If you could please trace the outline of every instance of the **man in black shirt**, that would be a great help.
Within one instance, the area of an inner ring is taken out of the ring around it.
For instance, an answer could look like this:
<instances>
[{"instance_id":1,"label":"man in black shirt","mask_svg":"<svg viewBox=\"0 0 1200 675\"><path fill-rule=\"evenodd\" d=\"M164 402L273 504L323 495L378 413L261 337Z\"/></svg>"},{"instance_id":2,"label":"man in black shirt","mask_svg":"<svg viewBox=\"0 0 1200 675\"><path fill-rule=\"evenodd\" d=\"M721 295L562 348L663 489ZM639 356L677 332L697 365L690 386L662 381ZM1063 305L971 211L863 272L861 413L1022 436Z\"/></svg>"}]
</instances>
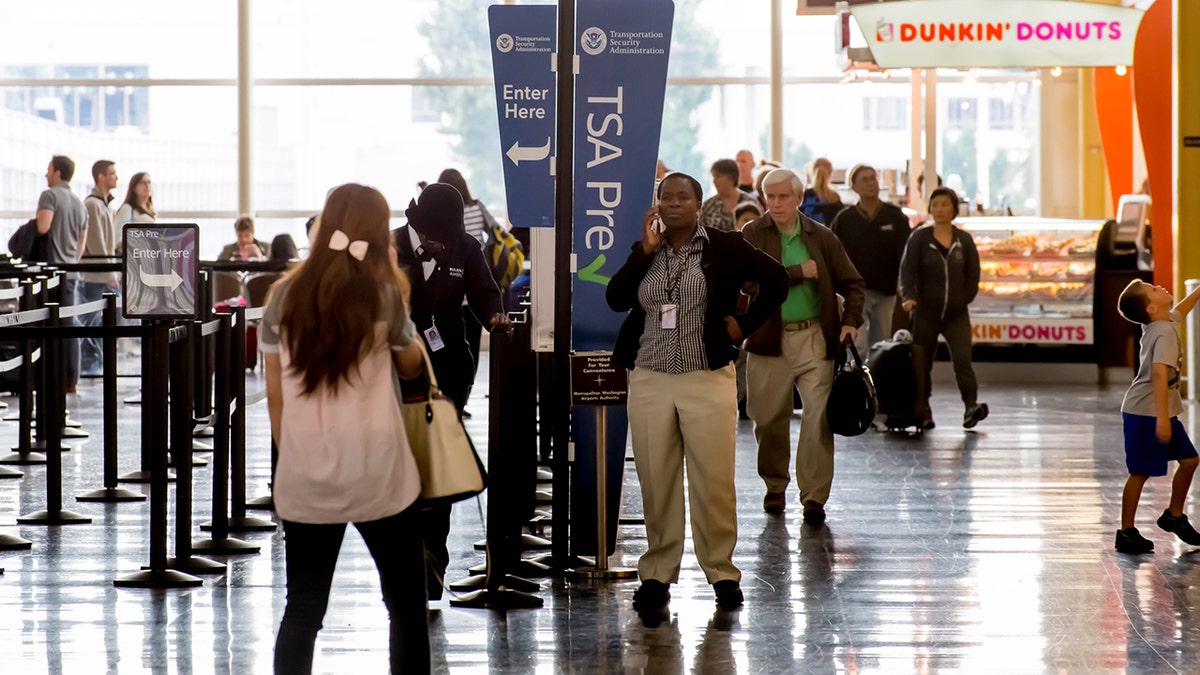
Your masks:
<instances>
[{"instance_id":1,"label":"man in black shirt","mask_svg":"<svg viewBox=\"0 0 1200 675\"><path fill-rule=\"evenodd\" d=\"M840 211L830 225L831 230L838 236L851 260L864 279L866 287L864 311L865 329L859 331L856 345L861 354L865 354L868 347L891 336L900 262L911 228L907 217L899 207L879 200L879 186L877 172L873 167L860 164L852 168L848 175L851 187L859 197L859 202Z\"/></svg>"}]
</instances>

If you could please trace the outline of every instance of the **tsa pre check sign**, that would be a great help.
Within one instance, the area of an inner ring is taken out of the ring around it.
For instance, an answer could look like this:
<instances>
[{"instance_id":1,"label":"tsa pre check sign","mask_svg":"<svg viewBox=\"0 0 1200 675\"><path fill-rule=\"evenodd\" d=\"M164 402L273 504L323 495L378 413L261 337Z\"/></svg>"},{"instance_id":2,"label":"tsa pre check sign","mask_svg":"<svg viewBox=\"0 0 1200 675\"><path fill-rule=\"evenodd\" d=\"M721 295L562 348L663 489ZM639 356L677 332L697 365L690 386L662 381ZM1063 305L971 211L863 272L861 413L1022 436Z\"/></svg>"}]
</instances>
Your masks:
<instances>
[{"instance_id":1,"label":"tsa pre check sign","mask_svg":"<svg viewBox=\"0 0 1200 675\"><path fill-rule=\"evenodd\" d=\"M198 254L198 226L194 224L164 225L142 225L126 224L123 229L124 270L123 279L123 313L126 318L176 319L195 318L198 314L196 295L199 279Z\"/></svg>"}]
</instances>

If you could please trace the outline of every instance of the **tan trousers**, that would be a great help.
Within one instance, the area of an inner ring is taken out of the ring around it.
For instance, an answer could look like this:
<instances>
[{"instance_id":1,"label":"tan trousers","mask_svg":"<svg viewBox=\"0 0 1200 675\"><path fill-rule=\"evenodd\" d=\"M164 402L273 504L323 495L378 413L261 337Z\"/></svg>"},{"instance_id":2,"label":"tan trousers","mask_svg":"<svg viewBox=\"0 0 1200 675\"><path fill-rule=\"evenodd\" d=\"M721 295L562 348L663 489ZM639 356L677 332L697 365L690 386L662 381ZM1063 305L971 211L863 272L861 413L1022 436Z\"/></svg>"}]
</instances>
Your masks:
<instances>
[{"instance_id":1,"label":"tan trousers","mask_svg":"<svg viewBox=\"0 0 1200 675\"><path fill-rule=\"evenodd\" d=\"M730 579L740 581L741 574L731 561L737 537L736 496L734 476L736 431L736 384L733 364L715 371L697 371L680 374L665 374L642 368L632 370L629 381L628 414L635 464L642 492L648 547L637 565L640 579L672 583L678 580L684 545L685 513L683 492L685 462L693 544L696 555L709 583Z\"/></svg>"},{"instance_id":2,"label":"tan trousers","mask_svg":"<svg viewBox=\"0 0 1200 675\"><path fill-rule=\"evenodd\" d=\"M755 425L755 436L758 443L758 470L769 492L784 492L789 482L790 424L793 407L792 387L798 391L803 405L803 414L796 454L796 479L801 503L812 500L822 505L828 500L834 472L833 435L826 420L826 406L831 391L834 369L832 360L826 359L826 344L819 324L801 330L784 330L782 341L782 355L777 357L749 354L747 365L747 411Z\"/></svg>"}]
</instances>

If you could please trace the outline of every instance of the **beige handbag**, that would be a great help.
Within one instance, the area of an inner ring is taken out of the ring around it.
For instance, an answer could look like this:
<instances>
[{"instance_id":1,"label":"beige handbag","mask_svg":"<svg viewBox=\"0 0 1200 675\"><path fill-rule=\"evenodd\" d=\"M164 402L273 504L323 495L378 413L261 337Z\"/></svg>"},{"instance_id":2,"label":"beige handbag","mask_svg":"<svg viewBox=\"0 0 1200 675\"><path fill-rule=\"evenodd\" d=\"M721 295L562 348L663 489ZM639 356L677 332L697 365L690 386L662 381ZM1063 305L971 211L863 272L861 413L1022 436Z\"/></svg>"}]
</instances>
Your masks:
<instances>
[{"instance_id":1,"label":"beige handbag","mask_svg":"<svg viewBox=\"0 0 1200 675\"><path fill-rule=\"evenodd\" d=\"M429 355L422 340L417 336L416 341L421 350L424 363L427 386L424 390L403 395L401 405L407 436L420 473L422 486L420 498L425 501L451 503L463 500L481 493L486 487L486 471L460 418L454 402L443 395L439 388Z\"/></svg>"}]
</instances>

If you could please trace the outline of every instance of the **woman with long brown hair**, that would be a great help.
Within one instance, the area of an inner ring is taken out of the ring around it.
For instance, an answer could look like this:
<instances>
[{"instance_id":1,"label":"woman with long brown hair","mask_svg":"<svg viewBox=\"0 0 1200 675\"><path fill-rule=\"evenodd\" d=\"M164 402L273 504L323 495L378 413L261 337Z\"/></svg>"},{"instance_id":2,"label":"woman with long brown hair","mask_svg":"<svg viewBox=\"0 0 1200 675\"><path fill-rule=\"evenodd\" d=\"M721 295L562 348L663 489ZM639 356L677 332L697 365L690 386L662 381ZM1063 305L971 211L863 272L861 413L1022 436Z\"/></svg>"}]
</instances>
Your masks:
<instances>
[{"instance_id":1,"label":"woman with long brown hair","mask_svg":"<svg viewBox=\"0 0 1200 675\"><path fill-rule=\"evenodd\" d=\"M809 169L811 184L804 192L800 209L803 214L820 223L829 225L837 214L843 207L839 194L832 186L833 165L829 159L822 157L813 161Z\"/></svg>"},{"instance_id":2,"label":"woman with long brown hair","mask_svg":"<svg viewBox=\"0 0 1200 675\"><path fill-rule=\"evenodd\" d=\"M414 378L421 370L422 359L409 312L409 283L396 263L388 228L390 209L383 195L373 188L350 184L338 187L328 197L308 258L275 283L268 299L259 343L266 355L267 394L273 437L278 441L279 459L274 479L274 505L283 522L286 548L287 601L275 647L275 673L310 673L315 641L321 624L346 523L354 523L375 560L390 618L390 663L392 672L429 672L423 547L414 504L421 488L396 395L395 373Z\"/></svg>"},{"instance_id":3,"label":"woman with long brown hair","mask_svg":"<svg viewBox=\"0 0 1200 675\"><path fill-rule=\"evenodd\" d=\"M125 223L132 222L136 223L147 222L154 222L156 217L151 188L151 178L147 172L137 172L129 181L125 200L113 216L114 228L117 228L119 242L120 229Z\"/></svg>"}]
</instances>

